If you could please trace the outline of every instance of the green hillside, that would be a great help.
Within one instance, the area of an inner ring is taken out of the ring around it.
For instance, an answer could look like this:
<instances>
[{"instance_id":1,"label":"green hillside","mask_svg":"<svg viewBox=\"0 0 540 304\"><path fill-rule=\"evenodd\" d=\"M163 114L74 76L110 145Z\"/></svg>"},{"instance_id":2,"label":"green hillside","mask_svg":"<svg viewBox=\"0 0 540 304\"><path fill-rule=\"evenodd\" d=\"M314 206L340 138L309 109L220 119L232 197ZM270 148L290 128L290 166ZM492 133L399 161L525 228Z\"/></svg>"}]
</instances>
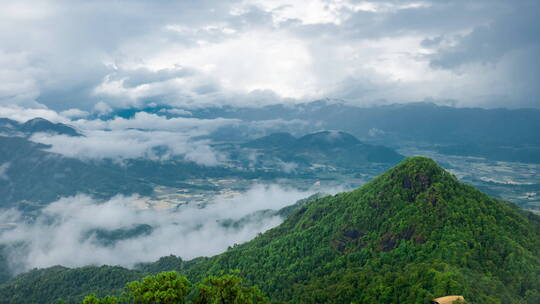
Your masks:
<instances>
[{"instance_id":1,"label":"green hillside","mask_svg":"<svg viewBox=\"0 0 540 304\"><path fill-rule=\"evenodd\" d=\"M257 285L274 302L305 303L428 303L433 298L453 294L463 295L470 303L540 303L540 217L520 210L513 205L489 197L474 188L460 182L430 159L413 156L359 189L309 202L292 213L283 224L260 235L251 241L231 248L224 253L210 258L200 258L185 262L173 257L164 258L154 264L147 264L138 271L119 270L116 277L125 279L124 283L146 272L156 272L175 268L193 281L199 281L207 275L238 268L246 282ZM72 282L74 274L89 281L86 294L93 292L100 294L114 293L122 281L96 280L96 273L111 271L108 267L88 267L83 269L39 270L40 279L25 274L0 286L1 303L32 303L17 301L23 295L42 299L44 303L66 296L82 296L82 288Z\"/></svg>"},{"instance_id":2,"label":"green hillside","mask_svg":"<svg viewBox=\"0 0 540 304\"><path fill-rule=\"evenodd\" d=\"M248 280L258 285L272 300L308 303L428 303L430 299L450 294L461 294L472 303L540 303L540 218L531 214L522 212L512 205L491 198L477 190L460 182L430 159L414 156L357 190L321 199L297 210L284 223L251 241L187 269L188 276L197 278L224 269L239 269Z\"/></svg>"}]
</instances>

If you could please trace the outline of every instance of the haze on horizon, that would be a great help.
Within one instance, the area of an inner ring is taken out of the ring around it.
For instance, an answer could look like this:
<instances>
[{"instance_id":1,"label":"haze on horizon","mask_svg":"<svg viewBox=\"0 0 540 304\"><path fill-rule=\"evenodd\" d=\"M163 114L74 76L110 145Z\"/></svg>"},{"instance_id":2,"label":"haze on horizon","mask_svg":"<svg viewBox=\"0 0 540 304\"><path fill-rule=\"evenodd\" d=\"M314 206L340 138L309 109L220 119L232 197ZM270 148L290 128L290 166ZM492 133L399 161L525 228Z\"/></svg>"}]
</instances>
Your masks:
<instances>
[{"instance_id":1,"label":"haze on horizon","mask_svg":"<svg viewBox=\"0 0 540 304\"><path fill-rule=\"evenodd\" d=\"M0 114L31 108L64 111L64 116L76 116L87 111L105 111L111 108L141 107L153 103L185 107L224 105L256 106L278 103L297 103L323 98L342 99L353 105L371 105L425 101L462 107L539 108L540 84L540 22L537 17L540 10L540 3L534 0L420 1L291 0L219 1L25 1L5 0L0 5Z\"/></svg>"}]
</instances>

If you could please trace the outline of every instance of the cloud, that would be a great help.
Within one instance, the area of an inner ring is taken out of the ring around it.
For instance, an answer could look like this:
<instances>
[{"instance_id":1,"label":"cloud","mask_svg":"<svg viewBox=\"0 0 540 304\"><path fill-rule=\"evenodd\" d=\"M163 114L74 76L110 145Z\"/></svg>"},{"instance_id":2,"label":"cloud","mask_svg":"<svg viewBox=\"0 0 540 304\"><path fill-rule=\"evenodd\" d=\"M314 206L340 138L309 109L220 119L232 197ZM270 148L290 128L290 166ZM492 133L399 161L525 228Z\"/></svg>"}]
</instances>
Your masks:
<instances>
[{"instance_id":1,"label":"cloud","mask_svg":"<svg viewBox=\"0 0 540 304\"><path fill-rule=\"evenodd\" d=\"M158 112L164 113L168 113L173 115L184 116L192 116L193 114L189 111L182 109L173 108L171 109L162 109Z\"/></svg>"},{"instance_id":2,"label":"cloud","mask_svg":"<svg viewBox=\"0 0 540 304\"><path fill-rule=\"evenodd\" d=\"M160 82L172 79L181 78L190 76L194 73L188 69L177 66L176 67L163 69L155 71L150 70L147 68L141 68L135 69L131 71L122 71L125 73L119 73L115 75L114 74L115 78L123 80L124 85L129 88L136 87L142 85L156 82Z\"/></svg>"},{"instance_id":3,"label":"cloud","mask_svg":"<svg viewBox=\"0 0 540 304\"><path fill-rule=\"evenodd\" d=\"M437 50L431 57L431 63L434 67L450 69L466 65L470 63L496 64L504 55L515 50L523 49L540 45L540 39L538 34L540 31L540 22L538 22L536 13L540 8L539 2L523 1L521 5L514 6L501 16L493 20L487 24L483 24L475 27L468 33L452 37L440 36L436 37L432 40L438 43L431 43ZM454 40L445 45L444 42L449 39Z\"/></svg>"},{"instance_id":4,"label":"cloud","mask_svg":"<svg viewBox=\"0 0 540 304\"><path fill-rule=\"evenodd\" d=\"M8 171L11 164L10 162L7 162L0 165L0 180L9 180L9 178L7 172Z\"/></svg>"},{"instance_id":5,"label":"cloud","mask_svg":"<svg viewBox=\"0 0 540 304\"><path fill-rule=\"evenodd\" d=\"M28 107L14 106L0 106L0 117L8 118L20 122L25 122L31 119L39 117L44 118L50 121L55 122L67 123L70 120L53 110L49 109L45 107L39 108Z\"/></svg>"},{"instance_id":6,"label":"cloud","mask_svg":"<svg viewBox=\"0 0 540 304\"><path fill-rule=\"evenodd\" d=\"M295 172L295 171L299 165L293 162L286 162L279 160L278 161L278 165L281 166L282 170L286 173L290 173Z\"/></svg>"},{"instance_id":7,"label":"cloud","mask_svg":"<svg viewBox=\"0 0 540 304\"><path fill-rule=\"evenodd\" d=\"M278 119L246 122L238 119L217 118L213 119L202 119L191 117L166 117L162 115L140 112L135 113L131 118L116 117L106 120L96 118L92 119L88 112L77 109L72 109L60 112L44 108L40 109L16 107L0 107L0 117L6 117L21 122L38 117L42 117L55 122L60 122L73 126L85 136L79 137L72 137L63 135L44 133L36 133L29 139L35 142L50 145L47 151L84 160L114 159L118 161L137 158L144 158L156 160L166 160L178 157L208 166L220 165L226 161L226 157L211 147L212 142L208 138L220 137L219 133L226 136L233 134L239 136L235 140L261 136L274 132L283 131L299 131L310 128L306 121ZM180 109L168 109L165 113L177 115L191 116L191 112ZM111 113L112 109L104 103L98 103L102 113Z\"/></svg>"},{"instance_id":8,"label":"cloud","mask_svg":"<svg viewBox=\"0 0 540 304\"><path fill-rule=\"evenodd\" d=\"M285 33L265 32L254 31L240 34L225 40L215 41L200 40L195 45L171 42L169 46L148 57L144 63L144 68L140 67L141 63L125 62L118 66L118 71L106 76L103 81L94 91L95 95L103 99L112 100L121 105L138 105L148 99L157 98L170 104L185 106L197 104L220 104L225 99L231 102L239 101L234 95L248 94L252 92L269 90L281 97L297 98L312 96L317 87L310 77L311 56L303 42Z\"/></svg>"},{"instance_id":9,"label":"cloud","mask_svg":"<svg viewBox=\"0 0 540 304\"><path fill-rule=\"evenodd\" d=\"M539 107L540 89L537 84L540 80L540 64L536 57L540 49L540 25L536 12L540 11L540 3L536 1L524 1L509 7L496 18L487 23L476 26L466 33L457 35L440 35L423 43L432 49L434 53L429 54L430 66L436 69L452 71L457 78L461 78L460 84L462 95L453 97L461 100L473 97L478 105L486 107L508 107L516 104L525 107Z\"/></svg>"},{"instance_id":10,"label":"cloud","mask_svg":"<svg viewBox=\"0 0 540 304\"><path fill-rule=\"evenodd\" d=\"M57 153L65 156L87 160L107 158L117 160L144 158L155 160L164 160L180 156L203 165L212 166L220 164L224 159L209 146L207 141L194 141L189 134L161 131L121 130L111 131L94 130L84 132L85 137L75 137L42 133L33 134L31 141L51 145L46 151Z\"/></svg>"},{"instance_id":11,"label":"cloud","mask_svg":"<svg viewBox=\"0 0 540 304\"><path fill-rule=\"evenodd\" d=\"M132 196L130 197L118 196L104 202L95 201L83 195L61 199L45 207L38 216L30 221L15 210L3 210L0 214L0 222L10 224L12 228L0 231L0 244L7 246L10 264L16 273L36 267L45 267L54 265L79 266L94 264L120 265L130 267L137 263L153 261L162 256L173 254L189 259L200 256L209 256L220 253L233 244L247 241L264 231L281 223L282 218L272 217L263 220L251 221L241 228L224 227L220 222L227 219L237 220L258 210L282 208L313 193L313 191L302 191L285 188L275 185L256 185L244 193L232 197L218 196L203 208L195 204L189 204L177 209L159 210L145 209L148 205L148 198ZM126 231L142 225L151 225L151 230L134 237L107 243L100 240L97 231Z\"/></svg>"},{"instance_id":12,"label":"cloud","mask_svg":"<svg viewBox=\"0 0 540 304\"><path fill-rule=\"evenodd\" d=\"M151 114L144 112L137 112L133 118L127 119L119 117L103 122L104 128L115 130L124 129L130 129L134 128L150 130L163 130L178 131L195 130L201 132L209 132L223 126L239 123L241 120L233 119L218 118L214 119L204 119L180 117L167 118L156 114Z\"/></svg>"},{"instance_id":13,"label":"cloud","mask_svg":"<svg viewBox=\"0 0 540 304\"><path fill-rule=\"evenodd\" d=\"M70 119L86 117L87 116L90 114L89 112L80 110L80 109L73 108L60 112L59 114Z\"/></svg>"},{"instance_id":14,"label":"cloud","mask_svg":"<svg viewBox=\"0 0 540 304\"><path fill-rule=\"evenodd\" d=\"M97 112L97 113L101 115L105 115L110 114L113 110L108 104L102 101L99 101L94 105L93 110Z\"/></svg>"},{"instance_id":15,"label":"cloud","mask_svg":"<svg viewBox=\"0 0 540 304\"><path fill-rule=\"evenodd\" d=\"M273 103L295 103L318 98L346 98L353 104L418 101L428 98L436 100L456 99L459 106L538 106L537 78L534 52L538 45L537 0L512 1L496 0L461 1L393 1L311 0L299 4L295 1L196 1L164 2L142 1L121 4L108 1L67 1L51 2L6 0L0 13L0 104L36 107L40 104L59 111L75 108L87 111L102 101L112 108L141 107L153 102L192 107L227 104L257 106ZM506 88L505 92L490 92L492 85ZM509 77L515 71L520 77Z\"/></svg>"},{"instance_id":16,"label":"cloud","mask_svg":"<svg viewBox=\"0 0 540 304\"><path fill-rule=\"evenodd\" d=\"M0 106L15 104L26 106L33 106L37 105L35 100L39 95L39 89L35 79L36 72L37 74L39 70L31 65L28 54L24 53L8 53L0 49Z\"/></svg>"},{"instance_id":17,"label":"cloud","mask_svg":"<svg viewBox=\"0 0 540 304\"><path fill-rule=\"evenodd\" d=\"M179 117L171 118L143 112L138 112L130 119L118 117L108 120L91 120L80 119L68 122L80 130L85 136L77 137L45 133L36 133L29 139L35 142L50 145L47 151L57 153L69 157L73 157L85 160L100 159L108 158L121 161L126 159L143 158L158 160L164 160L179 157L207 166L215 166L225 162L225 157L211 148L209 140L195 139L201 136L207 135L224 126L239 124L237 119L203 119Z\"/></svg>"}]
</instances>

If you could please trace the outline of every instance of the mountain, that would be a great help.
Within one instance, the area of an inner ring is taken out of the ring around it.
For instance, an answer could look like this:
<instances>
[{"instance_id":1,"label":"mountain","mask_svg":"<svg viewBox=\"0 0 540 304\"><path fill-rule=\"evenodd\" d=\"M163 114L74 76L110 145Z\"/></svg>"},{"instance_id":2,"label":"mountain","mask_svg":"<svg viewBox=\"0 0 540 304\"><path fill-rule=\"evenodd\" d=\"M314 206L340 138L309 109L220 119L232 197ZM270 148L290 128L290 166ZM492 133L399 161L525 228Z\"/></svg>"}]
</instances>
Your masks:
<instances>
[{"instance_id":1,"label":"mountain","mask_svg":"<svg viewBox=\"0 0 540 304\"><path fill-rule=\"evenodd\" d=\"M470 303L540 303L540 218L509 203L494 199L461 182L430 159L412 156L367 184L353 191L325 197L299 205L282 224L260 235L251 241L234 247L217 256L186 261L173 257L164 257L155 263L145 265L136 271L111 267L89 267L77 269L56 268L36 270L0 285L0 303L33 303L32 298L48 304L61 297L71 300L79 299L85 293L95 292L102 294L115 292L123 283L148 271L154 272L175 269L188 276L192 281L224 270L237 269L248 282L258 285L274 302L305 303L429 303L432 299L449 295L462 295ZM114 280L104 275L115 269Z\"/></svg>"},{"instance_id":2,"label":"mountain","mask_svg":"<svg viewBox=\"0 0 540 304\"><path fill-rule=\"evenodd\" d=\"M298 146L304 149L319 148L348 148L354 146L362 144L357 138L352 135L345 132L339 131L323 131L309 134L308 134L298 139L297 146Z\"/></svg>"},{"instance_id":3,"label":"mountain","mask_svg":"<svg viewBox=\"0 0 540 304\"><path fill-rule=\"evenodd\" d=\"M304 134L320 129L331 129L342 130L350 133L363 141L393 147L406 145L412 143L421 143L433 145L439 152L451 155L460 155L479 156L495 160L529 162L540 163L540 131L540 109L504 109L460 108L448 106L441 106L428 102L362 107L349 105L339 100L320 100L293 105L270 105L262 107L238 107L228 106L198 109L188 109L194 118L223 118L240 119L247 122L272 121L304 122L308 127L297 126ZM237 141L241 135L248 137L253 134L252 129L235 127L229 132L219 129L220 137L226 136ZM274 130L274 132L288 131L297 134L298 130L281 130Z\"/></svg>"},{"instance_id":4,"label":"mountain","mask_svg":"<svg viewBox=\"0 0 540 304\"><path fill-rule=\"evenodd\" d=\"M82 136L82 134L72 127L65 124L59 123L53 123L45 119L41 118L36 118L29 120L22 124L16 121L10 119L4 118L0 118L0 132L4 133L8 135L23 135L30 136L35 133L49 133L58 135L77 136Z\"/></svg>"},{"instance_id":5,"label":"mountain","mask_svg":"<svg viewBox=\"0 0 540 304\"><path fill-rule=\"evenodd\" d=\"M188 184L186 180L196 178L220 178L233 176L245 178L267 178L264 172L238 172L222 166L211 167L180 159L157 161L142 158L125 160L121 163L110 159L94 161L68 157L47 151L51 146L30 141L33 133L40 132L70 136L83 136L66 124L54 123L41 118L32 119L22 124L6 118L0 118L0 208L16 207L21 210L30 211L38 209L59 198L84 193L98 199L106 199L118 194L128 195L132 194L151 195L156 185L190 188L197 188L197 186ZM212 183L198 188L213 188Z\"/></svg>"},{"instance_id":6,"label":"mountain","mask_svg":"<svg viewBox=\"0 0 540 304\"><path fill-rule=\"evenodd\" d=\"M348 133L340 131L321 131L302 136L298 139L289 133L285 132L275 133L250 141L244 144L245 147L265 149L271 149L275 148L280 149L309 150L309 149L348 148L361 144L361 142L354 136Z\"/></svg>"},{"instance_id":7,"label":"mountain","mask_svg":"<svg viewBox=\"0 0 540 304\"><path fill-rule=\"evenodd\" d=\"M364 107L350 105L340 100L327 100L329 99L291 105L276 104L259 107L244 107L228 106L196 108L173 108L164 105L139 109L125 109L112 112L108 118L118 115L125 118L130 118L140 111L165 115L169 117L181 117L185 114L176 115L173 113L189 113L191 118L209 119L222 118L239 119L246 123L221 128L212 134L211 138L216 141L244 141L255 138L250 123L265 122L285 122L298 124L285 124L272 128L274 133L286 131L295 134L308 133L323 129L335 129L350 133L364 142L392 147L421 144L428 144L441 153L449 155L462 155L483 157L494 160L540 163L540 120L540 109L503 109L463 108L437 105L430 102L422 102Z\"/></svg>"},{"instance_id":8,"label":"mountain","mask_svg":"<svg viewBox=\"0 0 540 304\"><path fill-rule=\"evenodd\" d=\"M35 118L30 120L29 120L20 126L19 130L25 133L29 134L41 132L52 133L60 135L75 136L83 136L73 128L67 125L60 123L53 123L45 119L41 118Z\"/></svg>"},{"instance_id":9,"label":"mountain","mask_svg":"<svg viewBox=\"0 0 540 304\"><path fill-rule=\"evenodd\" d=\"M392 149L384 146L363 143L354 136L348 133L341 131L330 131L326 130L308 134L298 138L286 132L276 133L250 141L242 145L242 147L256 149L261 158L275 158L285 162L290 162L301 166L304 165L310 167L316 164L320 164L347 168L365 165L369 163L385 163L394 164L402 160L404 157Z\"/></svg>"},{"instance_id":10,"label":"mountain","mask_svg":"<svg viewBox=\"0 0 540 304\"><path fill-rule=\"evenodd\" d=\"M285 132L278 133L274 133L248 142L242 146L250 148L269 149L276 149L274 148L283 149L289 147L296 144L297 140L294 136L289 133Z\"/></svg>"},{"instance_id":11,"label":"mountain","mask_svg":"<svg viewBox=\"0 0 540 304\"><path fill-rule=\"evenodd\" d=\"M98 199L106 199L118 194L128 195L132 194L151 195L155 186L159 185L171 187L196 188L210 189L215 187L211 184L200 186L188 184L186 180L197 178L222 178L231 176L248 179L253 178L268 178L264 173L252 172L240 172L221 166L209 167L179 159L173 159L165 161L154 161L146 159L130 159L120 163L109 159L98 161L85 161L75 158L65 157L59 154L48 152L49 146L33 142L24 137L10 136L0 136L0 204L0 208L16 207L22 210L33 210L38 209L53 201L57 200L61 197L71 196L80 193L88 194Z\"/></svg>"},{"instance_id":12,"label":"mountain","mask_svg":"<svg viewBox=\"0 0 540 304\"><path fill-rule=\"evenodd\" d=\"M284 223L249 242L238 246L218 256L185 267L184 272L195 278L224 269L238 269L252 282L259 285L273 300L303 303L426 303L433 298L454 294L464 295L471 303L537 303L540 289L540 218L531 214L522 212L514 206L491 198L473 188L462 183L431 160L417 157L408 159L366 185L354 191L320 199L297 210Z\"/></svg>"},{"instance_id":13,"label":"mountain","mask_svg":"<svg viewBox=\"0 0 540 304\"><path fill-rule=\"evenodd\" d=\"M5 118L0 118L0 132L8 134L18 131L19 126L20 126L18 122Z\"/></svg>"},{"instance_id":14,"label":"mountain","mask_svg":"<svg viewBox=\"0 0 540 304\"><path fill-rule=\"evenodd\" d=\"M3 168L0 177L0 207L17 207L22 210L31 210L39 208L47 203L58 199L63 196L70 196L79 193L87 193L99 198L107 198L119 193L124 194L130 194L134 193L147 194L152 193L152 188L149 184L134 176L128 176L115 167L109 167L97 164L89 163L73 158L69 158L45 151L48 146L32 142L22 137L10 137L0 136L0 168Z\"/></svg>"},{"instance_id":15,"label":"mountain","mask_svg":"<svg viewBox=\"0 0 540 304\"><path fill-rule=\"evenodd\" d=\"M281 119L288 120L298 119L318 123L318 128L336 129L351 133L360 138L375 137L372 131L379 130L375 136L390 139L422 141L443 144L467 141L472 143L476 142L484 144L507 145L540 144L540 135L534 131L540 129L540 109L501 109L461 108L446 106L440 106L433 103L425 102L364 107L352 106L338 100L320 100L312 102L293 105L272 105L256 108L243 108L227 106L217 108L191 109L193 117L206 118L235 118L250 121Z\"/></svg>"},{"instance_id":16,"label":"mountain","mask_svg":"<svg viewBox=\"0 0 540 304\"><path fill-rule=\"evenodd\" d=\"M228 219L226 220L220 221L220 224L226 227L241 228L247 224L251 222L259 222L266 219L276 216L278 216L285 219L296 210L310 202L321 198L327 195L327 194L320 192L300 200L293 204L282 208L278 210L266 209L256 211L249 214L237 220Z\"/></svg>"}]
</instances>

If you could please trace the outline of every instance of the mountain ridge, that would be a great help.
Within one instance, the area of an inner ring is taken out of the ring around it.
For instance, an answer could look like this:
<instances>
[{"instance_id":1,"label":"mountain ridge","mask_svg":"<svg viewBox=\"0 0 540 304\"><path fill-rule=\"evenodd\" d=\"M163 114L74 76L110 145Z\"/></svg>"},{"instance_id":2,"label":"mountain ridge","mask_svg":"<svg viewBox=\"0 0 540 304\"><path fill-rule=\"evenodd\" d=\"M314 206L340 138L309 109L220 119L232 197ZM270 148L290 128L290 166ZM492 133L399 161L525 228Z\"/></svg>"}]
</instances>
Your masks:
<instances>
[{"instance_id":1,"label":"mountain ridge","mask_svg":"<svg viewBox=\"0 0 540 304\"><path fill-rule=\"evenodd\" d=\"M17 132L21 133L28 137L36 133L40 133L40 132L53 134L70 136L74 137L83 136L83 135L73 127L62 123L54 123L50 121L40 117L30 119L23 123L18 122L7 118L0 118L0 132L6 132L9 134L14 134Z\"/></svg>"},{"instance_id":2,"label":"mountain ridge","mask_svg":"<svg viewBox=\"0 0 540 304\"><path fill-rule=\"evenodd\" d=\"M286 132L275 133L252 140L241 145L241 147L255 149L268 155L266 156L273 156L285 161L290 161L305 164L323 163L343 167L353 167L369 163L385 163L394 164L402 160L404 157L393 149L383 146L364 143L351 134L344 131L326 130L306 134L298 138Z\"/></svg>"}]
</instances>

